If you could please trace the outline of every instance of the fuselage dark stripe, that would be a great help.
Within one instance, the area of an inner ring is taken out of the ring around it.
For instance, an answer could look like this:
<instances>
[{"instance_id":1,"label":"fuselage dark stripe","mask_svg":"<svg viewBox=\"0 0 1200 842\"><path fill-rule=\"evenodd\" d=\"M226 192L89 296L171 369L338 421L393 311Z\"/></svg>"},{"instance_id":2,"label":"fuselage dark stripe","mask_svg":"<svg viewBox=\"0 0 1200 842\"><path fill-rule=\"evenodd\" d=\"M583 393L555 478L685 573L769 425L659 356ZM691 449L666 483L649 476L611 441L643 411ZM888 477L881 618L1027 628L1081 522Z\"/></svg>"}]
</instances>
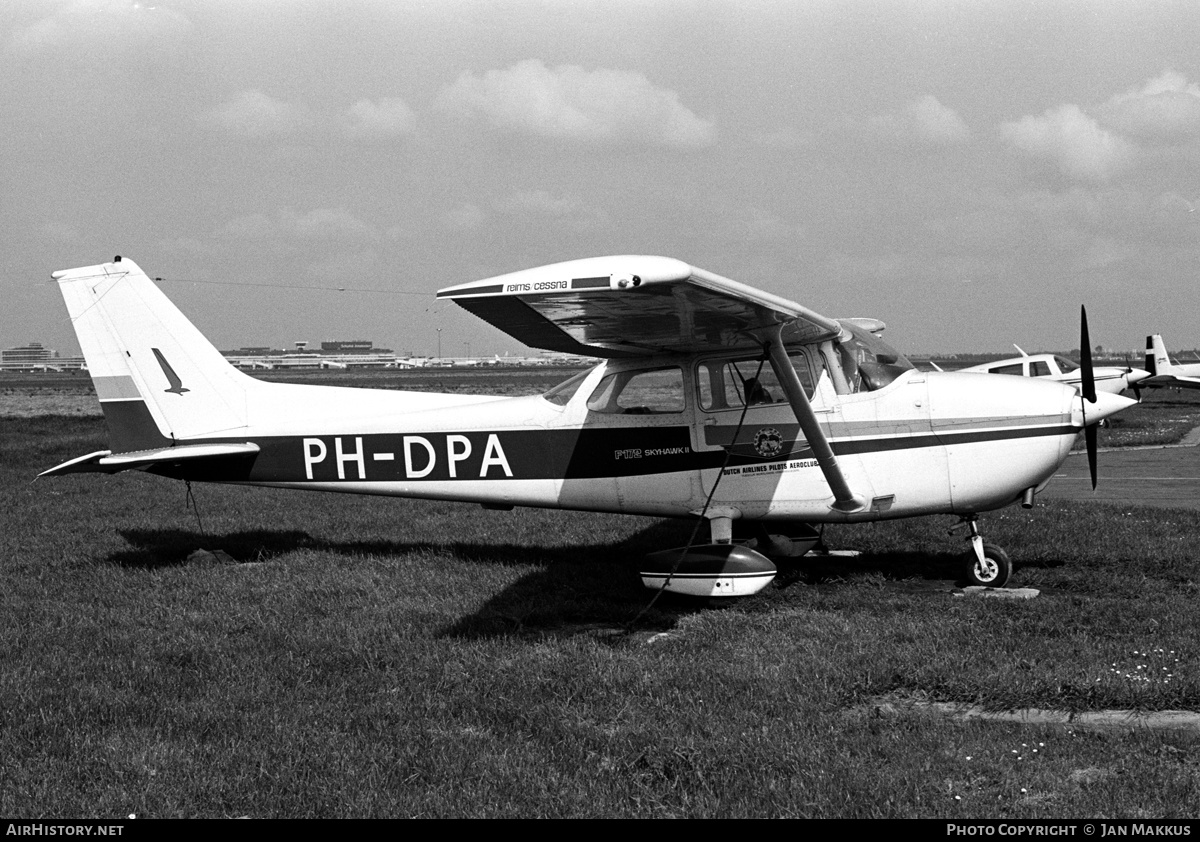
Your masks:
<instances>
[{"instance_id":1,"label":"fuselage dark stripe","mask_svg":"<svg viewBox=\"0 0 1200 842\"><path fill-rule=\"evenodd\" d=\"M651 428L581 428L554 430L513 430L454 432L429 432L206 439L205 442L255 442L261 449L254 459L217 458L153 466L152 472L198 480L256 482L410 482L472 480L566 480L645 476L814 458L804 441L779 441L767 452L757 451L749 437L728 449L693 450L690 428L686 426ZM1062 423L1016 429L979 429L937 434L925 433L869 439L836 439L830 443L836 456L852 456L1028 438L1074 435L1078 428Z\"/></svg>"}]
</instances>

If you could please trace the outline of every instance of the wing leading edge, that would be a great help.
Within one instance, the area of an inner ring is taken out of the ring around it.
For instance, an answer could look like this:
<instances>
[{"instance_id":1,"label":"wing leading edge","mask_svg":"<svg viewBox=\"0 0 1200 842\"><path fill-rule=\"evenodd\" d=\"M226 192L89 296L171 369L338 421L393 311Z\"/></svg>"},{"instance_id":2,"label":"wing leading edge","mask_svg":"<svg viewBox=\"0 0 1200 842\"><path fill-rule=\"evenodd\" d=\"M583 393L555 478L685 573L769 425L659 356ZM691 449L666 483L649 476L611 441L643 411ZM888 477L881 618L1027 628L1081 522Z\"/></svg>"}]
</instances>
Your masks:
<instances>
[{"instance_id":1,"label":"wing leading edge","mask_svg":"<svg viewBox=\"0 0 1200 842\"><path fill-rule=\"evenodd\" d=\"M442 289L437 297L449 299L527 345L549 350L604 358L762 348L762 331L781 326L785 345L806 344L839 335L841 325L798 304L667 257L626 255L572 260Z\"/></svg>"}]
</instances>

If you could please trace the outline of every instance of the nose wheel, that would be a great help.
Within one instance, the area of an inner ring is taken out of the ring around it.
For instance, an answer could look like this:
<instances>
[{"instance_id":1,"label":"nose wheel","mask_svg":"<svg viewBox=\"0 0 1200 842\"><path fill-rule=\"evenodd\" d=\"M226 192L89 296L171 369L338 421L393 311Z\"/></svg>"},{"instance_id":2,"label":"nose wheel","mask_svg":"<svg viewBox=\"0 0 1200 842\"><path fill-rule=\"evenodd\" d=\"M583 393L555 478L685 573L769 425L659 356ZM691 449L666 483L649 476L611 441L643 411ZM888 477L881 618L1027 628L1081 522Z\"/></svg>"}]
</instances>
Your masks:
<instances>
[{"instance_id":1,"label":"nose wheel","mask_svg":"<svg viewBox=\"0 0 1200 842\"><path fill-rule=\"evenodd\" d=\"M972 548L964 554L965 572L965 579L971 585L996 588L1002 588L1008 583L1012 573L1012 563L1003 549L984 541L978 530L976 516L969 516L963 519L969 530L968 539Z\"/></svg>"}]
</instances>

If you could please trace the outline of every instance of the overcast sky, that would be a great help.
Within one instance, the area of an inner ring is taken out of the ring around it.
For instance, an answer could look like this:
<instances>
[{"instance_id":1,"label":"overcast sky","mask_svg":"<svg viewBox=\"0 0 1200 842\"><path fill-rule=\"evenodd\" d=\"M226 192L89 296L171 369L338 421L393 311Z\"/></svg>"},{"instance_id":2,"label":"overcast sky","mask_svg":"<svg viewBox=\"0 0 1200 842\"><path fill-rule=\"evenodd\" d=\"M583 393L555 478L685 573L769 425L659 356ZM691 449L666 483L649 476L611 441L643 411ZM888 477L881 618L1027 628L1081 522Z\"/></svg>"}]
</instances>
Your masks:
<instances>
[{"instance_id":1,"label":"overcast sky","mask_svg":"<svg viewBox=\"0 0 1200 842\"><path fill-rule=\"evenodd\" d=\"M517 352L521 345L433 294L438 288L559 260L608 254L664 254L786 297L831 317L881 317L891 343L909 353L1076 347L1079 304L1087 303L1094 345L1140 349L1148 332L1162 332L1170 348L1200 346L1200 2L925 1L921 2L599 2L279 0L2 0L0 24L0 348L38 341L72 354L78 350L50 271L128 256L137 262L220 348L365 338L400 351L435 354L439 327L444 355Z\"/></svg>"}]
</instances>

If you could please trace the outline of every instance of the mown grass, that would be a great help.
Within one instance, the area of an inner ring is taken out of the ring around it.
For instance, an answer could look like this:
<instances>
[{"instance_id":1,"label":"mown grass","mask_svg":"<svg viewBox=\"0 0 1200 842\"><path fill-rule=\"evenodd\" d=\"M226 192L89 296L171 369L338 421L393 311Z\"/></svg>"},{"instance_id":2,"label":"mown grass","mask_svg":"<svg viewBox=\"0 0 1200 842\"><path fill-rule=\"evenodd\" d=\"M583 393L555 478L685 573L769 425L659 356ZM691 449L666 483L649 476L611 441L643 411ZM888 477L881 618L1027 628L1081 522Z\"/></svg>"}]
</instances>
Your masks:
<instances>
[{"instance_id":1,"label":"mown grass","mask_svg":"<svg viewBox=\"0 0 1200 842\"><path fill-rule=\"evenodd\" d=\"M38 470L105 445L98 419L41 418L0 421L0 576L0 814L12 816L501 817L1194 817L1200 774L1196 731L1088 728L959 720L894 702L964 702L988 708L1200 710L1198 513L1062 503L986 515L981 526L1019 564L1013 585L1041 588L1038 599L1017 602L956 597L950 591L965 542L948 517L829 529L830 545L864 550L862 558L834 565L790 564L760 596L719 605L664 598L633 627L627 626L650 599L633 572L642 553L685 541L690 524L565 512L489 512L462 505L213 486L194 487L198 517L181 484L139 474L30 480ZM200 547L226 550L238 564L191 556ZM1166 664L1170 654L1170 681L1128 678Z\"/></svg>"},{"instance_id":2,"label":"mown grass","mask_svg":"<svg viewBox=\"0 0 1200 842\"><path fill-rule=\"evenodd\" d=\"M1176 444L1200 424L1200 392L1179 390L1157 389L1144 391L1139 404L1109 419L1109 426L1099 430L1098 441L1104 447L1154 446Z\"/></svg>"}]
</instances>

